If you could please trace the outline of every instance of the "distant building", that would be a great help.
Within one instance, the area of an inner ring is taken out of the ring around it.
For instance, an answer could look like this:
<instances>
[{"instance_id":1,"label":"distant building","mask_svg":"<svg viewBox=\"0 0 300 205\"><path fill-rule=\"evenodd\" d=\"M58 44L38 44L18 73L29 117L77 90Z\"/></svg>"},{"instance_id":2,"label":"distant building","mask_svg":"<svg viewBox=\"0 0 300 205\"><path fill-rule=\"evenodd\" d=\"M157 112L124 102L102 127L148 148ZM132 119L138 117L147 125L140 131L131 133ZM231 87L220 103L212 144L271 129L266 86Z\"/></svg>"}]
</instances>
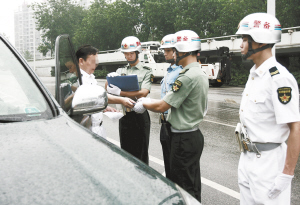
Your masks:
<instances>
[{"instance_id":1,"label":"distant building","mask_svg":"<svg viewBox=\"0 0 300 205\"><path fill-rule=\"evenodd\" d=\"M41 32L36 30L36 25L34 17L34 12L29 6L28 8L29 3L28 5L25 0L24 3L20 6L19 6L17 11L15 11L14 16L14 22L15 42L15 46L18 51L22 53L23 56L30 54L31 58L34 59L34 53L35 55L35 59L37 60L51 58L50 53L49 51L45 57L44 55L37 50L38 47L41 42ZM71 0L71 3L75 4L79 4L87 9L90 5L91 0Z\"/></svg>"},{"instance_id":2,"label":"distant building","mask_svg":"<svg viewBox=\"0 0 300 205\"><path fill-rule=\"evenodd\" d=\"M41 34L40 32L36 30L36 26L34 16L34 12L30 7L29 9L28 4L24 3L22 5L18 7L18 11L15 11L14 16L14 21L15 41L15 45L16 49L24 55L28 55L28 53L30 54L32 59L34 58L34 53L35 55L35 59L43 59L50 56L50 53L45 57L37 50L38 47L41 42Z\"/></svg>"}]
</instances>

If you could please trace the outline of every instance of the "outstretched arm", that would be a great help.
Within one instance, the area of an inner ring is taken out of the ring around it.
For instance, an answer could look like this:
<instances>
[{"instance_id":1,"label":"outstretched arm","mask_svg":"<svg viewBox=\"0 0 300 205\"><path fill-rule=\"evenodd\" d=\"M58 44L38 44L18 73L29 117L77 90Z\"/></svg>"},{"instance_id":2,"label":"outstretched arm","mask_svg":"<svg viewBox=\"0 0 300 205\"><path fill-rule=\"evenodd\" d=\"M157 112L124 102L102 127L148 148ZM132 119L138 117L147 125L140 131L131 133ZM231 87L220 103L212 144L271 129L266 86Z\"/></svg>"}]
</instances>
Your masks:
<instances>
[{"instance_id":1,"label":"outstretched arm","mask_svg":"<svg viewBox=\"0 0 300 205\"><path fill-rule=\"evenodd\" d=\"M148 110L149 110L153 112L157 112L162 113L166 111L171 108L171 105L170 105L164 101L163 100L151 99L151 102L143 102L143 106Z\"/></svg>"},{"instance_id":2,"label":"outstretched arm","mask_svg":"<svg viewBox=\"0 0 300 205\"><path fill-rule=\"evenodd\" d=\"M135 103L136 102L131 99L126 97L121 97L112 95L108 93L107 95L108 97L108 103L111 104L121 104L128 108L133 108L133 107Z\"/></svg>"}]
</instances>

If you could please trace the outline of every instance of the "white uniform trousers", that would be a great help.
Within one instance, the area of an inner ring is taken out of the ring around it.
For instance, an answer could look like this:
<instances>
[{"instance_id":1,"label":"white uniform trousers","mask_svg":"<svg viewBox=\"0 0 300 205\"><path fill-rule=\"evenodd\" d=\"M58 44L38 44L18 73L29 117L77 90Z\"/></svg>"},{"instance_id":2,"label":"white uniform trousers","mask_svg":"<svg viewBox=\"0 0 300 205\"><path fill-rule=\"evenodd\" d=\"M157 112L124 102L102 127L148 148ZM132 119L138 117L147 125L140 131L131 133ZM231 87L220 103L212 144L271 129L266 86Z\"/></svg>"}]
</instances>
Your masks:
<instances>
[{"instance_id":1,"label":"white uniform trousers","mask_svg":"<svg viewBox=\"0 0 300 205\"><path fill-rule=\"evenodd\" d=\"M103 123L103 113L101 112L94 114L91 115L92 121L92 125L91 130L95 133L99 135L101 137L105 139L106 139L106 134L102 121Z\"/></svg>"},{"instance_id":2,"label":"white uniform trousers","mask_svg":"<svg viewBox=\"0 0 300 205\"><path fill-rule=\"evenodd\" d=\"M268 151L261 152L261 157L257 159L256 153L252 152L241 153L238 169L238 180L240 191L240 205L289 205L291 196L291 185L286 188L278 197L274 199L270 199L268 196L268 192L272 187L274 182L277 175L283 171L286 155L287 147L286 143L282 143L280 146L272 150Z\"/></svg>"}]
</instances>

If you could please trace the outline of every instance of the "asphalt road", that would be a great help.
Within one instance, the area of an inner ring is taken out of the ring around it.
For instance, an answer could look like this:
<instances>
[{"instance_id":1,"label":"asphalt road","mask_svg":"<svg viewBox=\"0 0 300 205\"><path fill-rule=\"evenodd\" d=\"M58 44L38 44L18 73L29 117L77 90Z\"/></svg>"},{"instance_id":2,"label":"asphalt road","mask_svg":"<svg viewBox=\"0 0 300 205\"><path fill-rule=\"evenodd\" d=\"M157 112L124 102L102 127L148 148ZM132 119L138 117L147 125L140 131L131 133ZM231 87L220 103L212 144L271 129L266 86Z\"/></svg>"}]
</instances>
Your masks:
<instances>
[{"instance_id":1,"label":"asphalt road","mask_svg":"<svg viewBox=\"0 0 300 205\"><path fill-rule=\"evenodd\" d=\"M208 96L209 100L208 107L208 112L204 120L199 127L203 134L205 141L203 153L200 162L201 166L202 188L202 204L217 205L224 204L232 205L239 204L239 190L237 181L237 171L239 156L238 145L234 135L235 126L239 120L238 111L243 87L233 87L223 86L219 88L210 87ZM163 159L159 136L160 126L158 122L158 113L149 112L151 120L151 126L149 152L150 158L150 166L164 175ZM114 122L105 116L103 123L109 140L119 146L118 122ZM300 200L300 195L299 191L300 185L300 166L298 162L296 169L295 174L292 184L292 196L291 205L298 205ZM160 84L154 84L151 89L150 98L160 99ZM42 80L51 93L54 94L54 78L42 78ZM105 80L98 80L99 85L104 85Z\"/></svg>"}]
</instances>

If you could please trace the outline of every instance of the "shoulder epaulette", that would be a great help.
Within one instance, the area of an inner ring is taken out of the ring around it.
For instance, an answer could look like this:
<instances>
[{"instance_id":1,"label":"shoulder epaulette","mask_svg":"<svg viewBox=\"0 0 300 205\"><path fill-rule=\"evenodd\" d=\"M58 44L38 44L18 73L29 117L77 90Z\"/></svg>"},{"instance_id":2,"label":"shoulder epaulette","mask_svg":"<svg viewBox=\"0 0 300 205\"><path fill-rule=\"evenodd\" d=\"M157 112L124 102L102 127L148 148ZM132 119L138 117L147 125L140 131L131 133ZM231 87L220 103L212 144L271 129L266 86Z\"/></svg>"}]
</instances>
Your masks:
<instances>
[{"instance_id":1,"label":"shoulder epaulette","mask_svg":"<svg viewBox=\"0 0 300 205\"><path fill-rule=\"evenodd\" d=\"M143 66L143 68L150 70L151 70L151 68L146 66Z\"/></svg>"},{"instance_id":2,"label":"shoulder epaulette","mask_svg":"<svg viewBox=\"0 0 300 205\"><path fill-rule=\"evenodd\" d=\"M179 73L182 74L183 74L189 70L190 69L184 69Z\"/></svg>"},{"instance_id":3,"label":"shoulder epaulette","mask_svg":"<svg viewBox=\"0 0 300 205\"><path fill-rule=\"evenodd\" d=\"M280 73L276 66L273 67L269 69L269 71L272 78L274 75L280 74Z\"/></svg>"}]
</instances>

